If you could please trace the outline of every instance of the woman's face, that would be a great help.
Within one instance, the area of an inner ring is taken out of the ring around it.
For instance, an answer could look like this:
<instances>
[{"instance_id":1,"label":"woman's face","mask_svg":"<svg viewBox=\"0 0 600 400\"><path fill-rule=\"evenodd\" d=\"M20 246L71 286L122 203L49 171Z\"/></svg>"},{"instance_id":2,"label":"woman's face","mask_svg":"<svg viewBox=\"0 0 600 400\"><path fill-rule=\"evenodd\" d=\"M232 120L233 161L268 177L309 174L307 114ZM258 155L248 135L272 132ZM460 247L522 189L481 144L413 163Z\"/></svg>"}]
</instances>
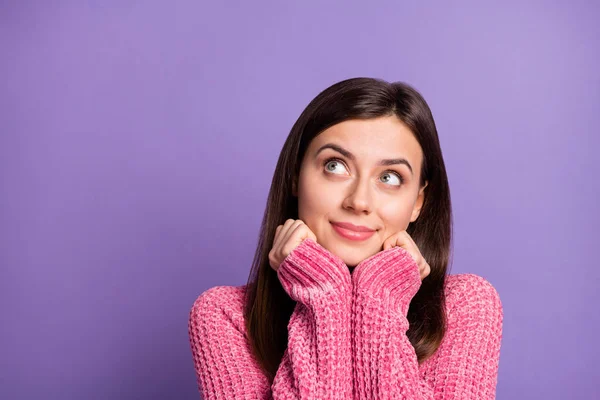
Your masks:
<instances>
[{"instance_id":1,"label":"woman's face","mask_svg":"<svg viewBox=\"0 0 600 400\"><path fill-rule=\"evenodd\" d=\"M422 149L413 134L405 124L394 115L366 120L348 120L330 127L312 140L302 161L297 187L294 183L294 195L298 197L299 218L313 231L319 244L342 259L348 266L352 267L383 249L383 242L394 233L406 230L408 224L418 217L424 198L424 188L418 187L422 156ZM353 241L348 236L354 233L337 228L336 223L349 223L368 228L374 231L370 237ZM382 164L382 160L393 160Z\"/></svg>"}]
</instances>

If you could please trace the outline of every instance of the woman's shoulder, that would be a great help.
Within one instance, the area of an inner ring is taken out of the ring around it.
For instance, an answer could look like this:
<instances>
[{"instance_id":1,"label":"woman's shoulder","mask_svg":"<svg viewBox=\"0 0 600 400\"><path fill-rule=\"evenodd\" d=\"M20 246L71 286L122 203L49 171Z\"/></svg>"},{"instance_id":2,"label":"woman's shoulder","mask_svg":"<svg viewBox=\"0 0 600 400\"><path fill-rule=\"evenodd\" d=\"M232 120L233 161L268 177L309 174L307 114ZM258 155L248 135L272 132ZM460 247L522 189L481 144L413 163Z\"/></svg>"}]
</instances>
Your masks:
<instances>
[{"instance_id":1,"label":"woman's shoulder","mask_svg":"<svg viewBox=\"0 0 600 400\"><path fill-rule=\"evenodd\" d=\"M499 294L497 290L490 281L483 277L472 273L464 273L462 274L447 275L445 285L446 307L450 313L457 312L475 312L480 311L502 313L502 305Z\"/></svg>"},{"instance_id":2,"label":"woman's shoulder","mask_svg":"<svg viewBox=\"0 0 600 400\"><path fill-rule=\"evenodd\" d=\"M239 329L243 329L244 325L243 315L244 305L244 297L246 289L246 284L239 286L215 286L208 289L201 293L195 300L192 305L190 312L190 320L222 320L226 319L230 322L234 323Z\"/></svg>"},{"instance_id":3,"label":"woman's shoulder","mask_svg":"<svg viewBox=\"0 0 600 400\"><path fill-rule=\"evenodd\" d=\"M216 300L220 303L226 302L225 303L237 302L242 301L245 293L246 284L239 286L216 286L209 288L204 291L198 296L194 302L194 305L213 304Z\"/></svg>"}]
</instances>

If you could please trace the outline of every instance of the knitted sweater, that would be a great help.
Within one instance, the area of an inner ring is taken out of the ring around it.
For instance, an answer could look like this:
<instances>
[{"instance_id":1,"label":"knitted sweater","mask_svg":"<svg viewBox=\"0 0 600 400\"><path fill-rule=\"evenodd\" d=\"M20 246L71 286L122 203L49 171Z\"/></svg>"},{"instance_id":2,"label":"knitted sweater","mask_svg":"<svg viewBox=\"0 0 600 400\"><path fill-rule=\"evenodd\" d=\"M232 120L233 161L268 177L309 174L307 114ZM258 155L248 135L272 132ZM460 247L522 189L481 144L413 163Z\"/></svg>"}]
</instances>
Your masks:
<instances>
[{"instance_id":1,"label":"knitted sweater","mask_svg":"<svg viewBox=\"0 0 600 400\"><path fill-rule=\"evenodd\" d=\"M296 303L288 325L288 345L271 386L250 350L243 317L243 301L245 286L219 286L208 289L199 296L191 308L188 329L199 390L205 400L217 399L495 399L502 331L503 309L497 292L487 280L474 274L447 275L445 290L446 297L447 331L440 346L432 356L419 365L414 349L406 335L409 325L406 317L410 302L420 287L421 281L417 264L404 248L395 247L379 252L359 264L351 274L342 260L311 239L306 239L283 260L277 272L282 287Z\"/></svg>"}]
</instances>

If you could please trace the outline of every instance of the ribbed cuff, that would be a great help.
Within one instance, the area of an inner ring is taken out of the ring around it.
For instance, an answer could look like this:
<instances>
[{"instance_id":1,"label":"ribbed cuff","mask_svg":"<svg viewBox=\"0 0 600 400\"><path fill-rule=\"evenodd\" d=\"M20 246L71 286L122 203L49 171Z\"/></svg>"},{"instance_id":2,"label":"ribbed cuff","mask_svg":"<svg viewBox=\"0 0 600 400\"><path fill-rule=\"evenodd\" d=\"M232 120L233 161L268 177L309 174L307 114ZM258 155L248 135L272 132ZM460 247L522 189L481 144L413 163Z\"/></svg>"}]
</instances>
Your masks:
<instances>
[{"instance_id":1,"label":"ribbed cuff","mask_svg":"<svg viewBox=\"0 0 600 400\"><path fill-rule=\"evenodd\" d=\"M348 268L341 258L333 254L312 239L305 239L281 263L277 271L279 279L285 291L295 300L302 300L307 294L314 295L321 293L350 293L352 286L351 277Z\"/></svg>"},{"instance_id":2,"label":"ribbed cuff","mask_svg":"<svg viewBox=\"0 0 600 400\"><path fill-rule=\"evenodd\" d=\"M373 297L390 302L395 309L402 312L406 315L408 305L421 286L419 267L408 251L400 247L396 246L380 252L364 260L357 265L352 275L352 279L355 290L367 293Z\"/></svg>"}]
</instances>

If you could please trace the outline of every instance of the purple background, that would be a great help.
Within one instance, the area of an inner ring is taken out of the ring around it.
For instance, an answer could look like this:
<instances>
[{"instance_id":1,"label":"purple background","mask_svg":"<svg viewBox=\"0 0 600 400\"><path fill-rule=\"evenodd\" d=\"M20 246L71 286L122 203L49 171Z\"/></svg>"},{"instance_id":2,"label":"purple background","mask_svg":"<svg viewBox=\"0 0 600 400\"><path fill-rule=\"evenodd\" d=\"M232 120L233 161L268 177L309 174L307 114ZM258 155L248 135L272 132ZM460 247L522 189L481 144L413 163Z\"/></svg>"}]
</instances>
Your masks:
<instances>
[{"instance_id":1,"label":"purple background","mask_svg":"<svg viewBox=\"0 0 600 400\"><path fill-rule=\"evenodd\" d=\"M0 267L0 399L195 399L199 397L187 333L188 312L196 296L211 286L245 284L272 175L282 144L299 113L318 92L341 79L363 75L406 81L420 90L431 106L437 124L449 176L455 219L455 256L451 273L476 273L490 280L500 294L505 314L497 399L587 399L599 394L599 315L598 227L600 90L599 5L588 2L505 3L484 6L479 2L429 5L395 1L387 3L257 2L128 1L16 2L0 4Z\"/></svg>"}]
</instances>

